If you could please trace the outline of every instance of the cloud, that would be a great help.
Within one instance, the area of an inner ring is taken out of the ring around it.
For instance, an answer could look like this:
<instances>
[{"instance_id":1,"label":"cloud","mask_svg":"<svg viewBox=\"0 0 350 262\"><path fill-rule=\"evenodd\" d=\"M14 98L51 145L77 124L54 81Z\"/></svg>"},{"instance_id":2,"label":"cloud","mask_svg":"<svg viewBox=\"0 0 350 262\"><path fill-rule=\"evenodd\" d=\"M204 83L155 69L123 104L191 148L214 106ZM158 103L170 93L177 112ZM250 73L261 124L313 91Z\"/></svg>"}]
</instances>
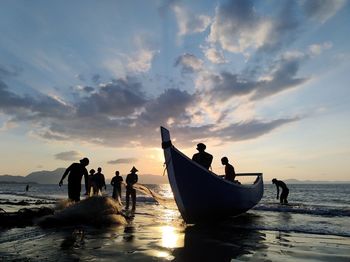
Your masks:
<instances>
[{"instance_id":1,"label":"cloud","mask_svg":"<svg viewBox=\"0 0 350 262\"><path fill-rule=\"evenodd\" d=\"M328 50L328 49L332 48L332 43L330 42L325 42L321 44L314 44L309 46L309 50L312 56L313 55L320 55L324 50Z\"/></svg>"},{"instance_id":2,"label":"cloud","mask_svg":"<svg viewBox=\"0 0 350 262\"><path fill-rule=\"evenodd\" d=\"M209 61L215 64L220 64L227 63L227 59L226 61L223 52L211 47L212 48L207 48L203 50L206 57Z\"/></svg>"},{"instance_id":3,"label":"cloud","mask_svg":"<svg viewBox=\"0 0 350 262\"><path fill-rule=\"evenodd\" d=\"M16 76L22 71L19 67L15 66L10 66L0 65L0 77L14 77Z\"/></svg>"},{"instance_id":4,"label":"cloud","mask_svg":"<svg viewBox=\"0 0 350 262\"><path fill-rule=\"evenodd\" d=\"M12 115L19 120L24 120L39 119L47 117L58 118L67 116L72 113L72 109L69 105L65 104L59 99L53 96L49 96L41 93L37 93L36 96L23 95L23 96L18 95L10 91L6 83L0 80L0 111L7 114Z\"/></svg>"},{"instance_id":5,"label":"cloud","mask_svg":"<svg viewBox=\"0 0 350 262\"><path fill-rule=\"evenodd\" d=\"M272 26L270 21L258 15L254 8L253 2L248 0L239 0L237 1L229 1L229 2L218 6L216 10L216 14L213 22L210 28L210 33L208 37L208 41L213 44L219 44L222 49L235 53L245 52L247 49L252 48L256 49L263 46L268 37Z\"/></svg>"},{"instance_id":6,"label":"cloud","mask_svg":"<svg viewBox=\"0 0 350 262\"><path fill-rule=\"evenodd\" d=\"M189 54L185 54L178 57L175 62L175 66L181 66L181 72L184 74L188 73L192 73L200 71L203 67L203 61L195 56L196 55Z\"/></svg>"},{"instance_id":7,"label":"cloud","mask_svg":"<svg viewBox=\"0 0 350 262\"><path fill-rule=\"evenodd\" d=\"M304 83L309 79L305 77L301 78L296 77L298 71L301 63L304 59L303 55L302 57L296 56L298 57L283 57L277 61L273 69L272 67L272 72L269 80L262 80L257 82L258 85L252 98L255 100L264 98L273 95L291 88L295 88Z\"/></svg>"},{"instance_id":8,"label":"cloud","mask_svg":"<svg viewBox=\"0 0 350 262\"><path fill-rule=\"evenodd\" d=\"M335 15L340 9L344 7L347 2L346 0L311 0L313 1L303 0L305 1L301 1L301 5L307 16L314 20L324 23Z\"/></svg>"},{"instance_id":9,"label":"cloud","mask_svg":"<svg viewBox=\"0 0 350 262\"><path fill-rule=\"evenodd\" d=\"M128 57L128 60L127 69L132 72L137 73L143 73L149 71L151 67L154 57L158 52L154 50L149 50L143 49L145 50L140 50L138 53L131 57Z\"/></svg>"},{"instance_id":10,"label":"cloud","mask_svg":"<svg viewBox=\"0 0 350 262\"><path fill-rule=\"evenodd\" d=\"M209 25L211 23L211 19L209 16L203 15L196 15L191 12L184 7L179 1L174 1L170 2L170 7L173 11L175 14L177 21L177 22L179 29L178 35L181 36L187 35L195 33L200 33L206 30L206 29Z\"/></svg>"},{"instance_id":11,"label":"cloud","mask_svg":"<svg viewBox=\"0 0 350 262\"><path fill-rule=\"evenodd\" d=\"M197 85L206 87L204 91L200 91L204 96L209 97L211 101L227 101L233 97L249 95L252 100L258 100L281 92L288 89L297 87L309 79L296 77L301 63L306 59L305 54L299 55L294 54L288 54L284 55L273 63L267 75L261 75L256 81L252 77L248 77L241 74L236 74L225 71L215 74L213 73L204 75L199 81Z\"/></svg>"},{"instance_id":12,"label":"cloud","mask_svg":"<svg viewBox=\"0 0 350 262\"><path fill-rule=\"evenodd\" d=\"M177 90L179 89L166 89L161 95L147 104L144 111L140 116L139 119L141 123L146 124L164 125L167 124L170 119L178 121L178 125L179 123L189 121L189 117L186 112L186 108L188 108L194 101L194 96L185 91Z\"/></svg>"},{"instance_id":13,"label":"cloud","mask_svg":"<svg viewBox=\"0 0 350 262\"><path fill-rule=\"evenodd\" d=\"M212 45L218 45L225 51L242 54L247 58L261 59L263 55L275 53L292 44L303 31L308 18L300 15L300 6L297 1L286 1L278 2L275 7L263 13L255 6L255 2L250 0L231 0L217 6L213 22L210 27L210 32L207 40ZM314 1L305 1L308 3Z\"/></svg>"},{"instance_id":14,"label":"cloud","mask_svg":"<svg viewBox=\"0 0 350 262\"><path fill-rule=\"evenodd\" d=\"M288 119L269 121L261 121L257 120L246 123L229 123L225 121L220 124L210 120L205 110L201 111L202 98L197 91L192 94L186 91L175 88L166 89L160 94L154 97L147 98L144 92L144 86L137 79L128 77L124 79L118 79L98 86L93 93L88 93L82 97L77 97L69 104L56 98L39 93L34 96L22 96L10 91L4 82L0 82L0 110L10 117L12 123L20 124L23 120L32 124L33 128L30 132L31 135L47 140L84 142L106 146L132 147L143 146L159 146L159 125L169 126L176 136L179 145L187 146L193 141L200 139L216 139L223 142L251 139L267 134L276 128L290 122ZM230 81L241 84L239 77L228 73L221 73L222 82L216 81L219 87L214 85L211 95L219 94L221 98L234 95L230 90L226 90L227 94L217 89L222 85L222 89L229 88ZM56 159L71 160L79 158L78 152L70 151L56 154ZM203 118L208 118L206 122L196 122L195 118L200 112ZM248 91L242 93L257 91L247 84ZM283 70L287 74L288 70Z\"/></svg>"},{"instance_id":15,"label":"cloud","mask_svg":"<svg viewBox=\"0 0 350 262\"><path fill-rule=\"evenodd\" d=\"M286 124L294 122L300 119L298 118L291 118L287 119L280 119L264 122L266 121L253 120L246 122L234 123L227 127L217 131L217 136L225 139L222 140L235 141L239 141L257 138L272 131L273 130L282 126Z\"/></svg>"},{"instance_id":16,"label":"cloud","mask_svg":"<svg viewBox=\"0 0 350 262\"><path fill-rule=\"evenodd\" d=\"M54 155L55 157L55 159L66 161L74 161L81 158L82 157L80 152L74 151L66 151L64 152L58 153Z\"/></svg>"},{"instance_id":17,"label":"cloud","mask_svg":"<svg viewBox=\"0 0 350 262\"><path fill-rule=\"evenodd\" d=\"M136 162L139 160L136 158L122 158L114 160L113 160L106 162L109 164L131 164Z\"/></svg>"},{"instance_id":18,"label":"cloud","mask_svg":"<svg viewBox=\"0 0 350 262\"><path fill-rule=\"evenodd\" d=\"M98 114L109 116L118 117L126 116L135 112L139 108L143 106L146 102L145 95L141 89L141 83L138 82L131 78L125 79L118 79L106 84L100 85L98 92L93 93L86 97L82 99L77 106L78 115L83 116Z\"/></svg>"},{"instance_id":19,"label":"cloud","mask_svg":"<svg viewBox=\"0 0 350 262\"><path fill-rule=\"evenodd\" d=\"M91 79L95 84L98 84L101 78L102 77L98 74L94 74Z\"/></svg>"},{"instance_id":20,"label":"cloud","mask_svg":"<svg viewBox=\"0 0 350 262\"><path fill-rule=\"evenodd\" d=\"M217 128L217 126L211 124L197 127L183 126L185 127L175 127L171 130L172 132L172 137L176 138L177 143L183 146L188 146L189 141L205 141L211 139L225 143L229 142L249 140L258 138L271 132L276 129L299 120L298 116L292 118L278 119L270 121L264 121L255 119L250 121L244 122L233 123L225 127L221 128Z\"/></svg>"}]
</instances>

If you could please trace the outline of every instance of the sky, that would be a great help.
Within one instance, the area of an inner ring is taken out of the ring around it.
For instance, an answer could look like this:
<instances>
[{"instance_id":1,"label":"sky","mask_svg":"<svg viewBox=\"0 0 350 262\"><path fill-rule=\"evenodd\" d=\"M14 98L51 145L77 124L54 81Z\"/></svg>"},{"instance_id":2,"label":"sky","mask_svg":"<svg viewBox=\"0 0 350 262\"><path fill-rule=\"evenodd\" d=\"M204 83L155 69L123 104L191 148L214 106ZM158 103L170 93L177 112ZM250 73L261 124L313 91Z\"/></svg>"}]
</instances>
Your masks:
<instances>
[{"instance_id":1,"label":"sky","mask_svg":"<svg viewBox=\"0 0 350 262\"><path fill-rule=\"evenodd\" d=\"M350 30L350 2L345 0L282 1L278 0L254 1L245 0L227 1L163 1L159 0L139 1L88 1L2 0L0 13L0 174L25 175L36 170L53 170L59 167L66 167L84 157L91 159L88 169L102 167L105 176L110 179L117 169L124 175L135 165L141 174L162 175L164 170L159 127L164 126L170 130L173 144L190 158L196 151L196 144L203 141L207 146L207 151L214 156L213 171L222 175L224 171L220 158L227 155L237 172L263 172L265 179L333 180L337 181L350 180Z\"/></svg>"}]
</instances>

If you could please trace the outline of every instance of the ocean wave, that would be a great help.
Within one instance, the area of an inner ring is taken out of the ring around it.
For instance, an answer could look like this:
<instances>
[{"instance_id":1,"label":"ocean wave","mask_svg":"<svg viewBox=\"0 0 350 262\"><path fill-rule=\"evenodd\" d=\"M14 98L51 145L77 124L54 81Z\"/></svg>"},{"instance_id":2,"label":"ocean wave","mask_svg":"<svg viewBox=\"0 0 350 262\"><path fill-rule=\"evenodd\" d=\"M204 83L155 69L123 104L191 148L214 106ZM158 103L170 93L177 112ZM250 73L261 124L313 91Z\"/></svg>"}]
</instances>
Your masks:
<instances>
[{"instance_id":1,"label":"ocean wave","mask_svg":"<svg viewBox=\"0 0 350 262\"><path fill-rule=\"evenodd\" d=\"M260 204L253 208L253 210L265 211L276 212L288 212L293 213L313 215L324 216L335 217L339 216L342 217L346 217L350 216L350 209L346 208L334 208L327 206L323 206L309 205L311 206L301 204L285 205L281 205L272 203L270 204Z\"/></svg>"},{"instance_id":2,"label":"ocean wave","mask_svg":"<svg viewBox=\"0 0 350 262\"><path fill-rule=\"evenodd\" d=\"M40 194L36 194L24 192L22 193L18 193L11 191L2 191L1 190L0 195L6 195L17 196L31 198L37 199L44 200L54 201L59 199L61 198L49 196L44 196Z\"/></svg>"}]
</instances>

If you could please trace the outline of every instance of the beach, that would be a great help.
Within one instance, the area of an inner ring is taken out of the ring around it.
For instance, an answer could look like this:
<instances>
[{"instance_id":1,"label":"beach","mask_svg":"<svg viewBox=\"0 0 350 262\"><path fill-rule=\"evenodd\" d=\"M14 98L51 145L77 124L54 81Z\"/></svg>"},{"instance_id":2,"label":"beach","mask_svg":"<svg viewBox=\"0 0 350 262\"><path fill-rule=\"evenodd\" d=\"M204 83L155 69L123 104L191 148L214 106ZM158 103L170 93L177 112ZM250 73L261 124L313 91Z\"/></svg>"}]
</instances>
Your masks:
<instances>
[{"instance_id":1,"label":"beach","mask_svg":"<svg viewBox=\"0 0 350 262\"><path fill-rule=\"evenodd\" d=\"M240 216L228 218L203 225L186 225L175 207L159 205L152 197L138 193L136 214L126 225L107 227L76 226L72 227L57 227L46 229L35 226L21 228L1 229L0 236L0 256L2 261L229 261L233 260L244 261L350 261L350 208L349 185L290 185L290 206L280 206L275 198L276 190L272 185L265 185L265 196L255 208ZM52 206L55 200L65 198L66 189L60 189L55 185L38 185L31 188L31 192L25 193L21 185L0 185L0 199L2 203L6 199L10 202L25 201L31 204L25 207ZM171 191L169 185L147 185L153 190L171 201ZM22 206L7 204L0 207L9 212L18 209ZM106 191L111 194L111 187ZM44 203L35 202L39 199Z\"/></svg>"}]
</instances>

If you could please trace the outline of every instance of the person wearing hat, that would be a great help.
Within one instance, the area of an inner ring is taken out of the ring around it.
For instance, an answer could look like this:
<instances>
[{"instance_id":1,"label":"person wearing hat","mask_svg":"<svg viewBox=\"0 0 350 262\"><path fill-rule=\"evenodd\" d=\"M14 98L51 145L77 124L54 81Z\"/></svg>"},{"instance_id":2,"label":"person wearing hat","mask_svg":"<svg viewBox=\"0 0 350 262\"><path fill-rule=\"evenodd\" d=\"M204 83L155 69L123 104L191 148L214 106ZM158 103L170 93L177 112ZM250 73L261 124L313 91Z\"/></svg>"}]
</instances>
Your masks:
<instances>
[{"instance_id":1,"label":"person wearing hat","mask_svg":"<svg viewBox=\"0 0 350 262\"><path fill-rule=\"evenodd\" d=\"M287 198L289 193L289 189L288 188L284 182L275 178L273 180L272 178L272 183L276 185L277 191L277 199L280 199L280 203L283 204L288 204ZM282 191L280 197L279 196L279 187L281 187Z\"/></svg>"},{"instance_id":2,"label":"person wearing hat","mask_svg":"<svg viewBox=\"0 0 350 262\"><path fill-rule=\"evenodd\" d=\"M127 174L126 181L126 209L130 208L129 207L129 198L131 194L132 202L132 210L135 210L136 206L136 191L133 187L134 184L137 183L138 179L138 177L136 173L138 170L134 167L133 167L128 175Z\"/></svg>"},{"instance_id":3,"label":"person wearing hat","mask_svg":"<svg viewBox=\"0 0 350 262\"><path fill-rule=\"evenodd\" d=\"M74 163L69 166L65 171L59 183L60 188L63 185L63 181L68 174L68 196L70 200L75 201L80 201L81 184L81 180L84 175L85 182L86 196L88 192L88 172L86 168L86 167L89 163L89 159L88 158L84 158L80 160L80 163Z\"/></svg>"},{"instance_id":4,"label":"person wearing hat","mask_svg":"<svg viewBox=\"0 0 350 262\"><path fill-rule=\"evenodd\" d=\"M202 143L198 143L200 144L197 144L197 148L196 148L199 152L193 155L192 160L201 165L207 169L209 169L211 165L213 158L213 156L205 151L206 147L206 145Z\"/></svg>"}]
</instances>

